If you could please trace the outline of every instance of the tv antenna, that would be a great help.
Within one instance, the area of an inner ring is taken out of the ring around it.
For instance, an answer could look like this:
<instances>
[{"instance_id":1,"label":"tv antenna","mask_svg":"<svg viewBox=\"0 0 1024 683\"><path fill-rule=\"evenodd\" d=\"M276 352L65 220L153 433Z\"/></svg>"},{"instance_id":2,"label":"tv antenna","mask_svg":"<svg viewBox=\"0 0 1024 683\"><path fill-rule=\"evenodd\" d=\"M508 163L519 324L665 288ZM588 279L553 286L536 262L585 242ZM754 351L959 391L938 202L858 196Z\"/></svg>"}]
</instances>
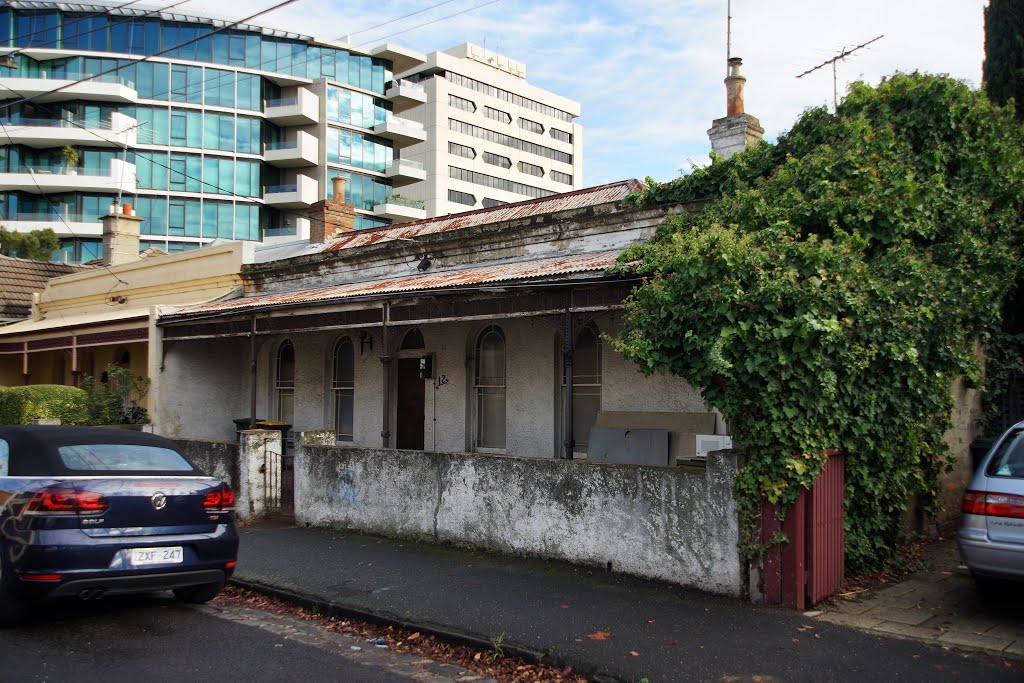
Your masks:
<instances>
[{"instance_id":1,"label":"tv antenna","mask_svg":"<svg viewBox=\"0 0 1024 683\"><path fill-rule=\"evenodd\" d=\"M884 37L884 33L864 43L848 49L844 48L839 54L819 64L796 76L798 79L826 66L831 65L833 73L833 97L834 109L836 109L838 104L837 83L837 70L836 66L837 62L843 60L857 51L863 49Z\"/></svg>"}]
</instances>

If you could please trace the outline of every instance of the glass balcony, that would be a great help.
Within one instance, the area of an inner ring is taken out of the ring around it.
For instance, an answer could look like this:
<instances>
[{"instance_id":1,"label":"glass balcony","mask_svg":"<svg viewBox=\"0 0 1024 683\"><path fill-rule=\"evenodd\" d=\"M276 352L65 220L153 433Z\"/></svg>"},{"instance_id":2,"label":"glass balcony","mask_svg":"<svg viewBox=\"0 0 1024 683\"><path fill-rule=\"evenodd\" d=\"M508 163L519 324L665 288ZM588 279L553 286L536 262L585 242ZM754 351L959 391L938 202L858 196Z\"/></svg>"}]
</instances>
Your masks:
<instances>
[{"instance_id":1,"label":"glass balcony","mask_svg":"<svg viewBox=\"0 0 1024 683\"><path fill-rule=\"evenodd\" d=\"M391 179L393 187L400 187L426 179L427 173L422 163L410 160L402 159L395 159L385 170L385 177Z\"/></svg>"},{"instance_id":2,"label":"glass balcony","mask_svg":"<svg viewBox=\"0 0 1024 683\"><path fill-rule=\"evenodd\" d=\"M264 109L265 116L272 122L282 126L299 126L317 123L319 119L319 97L310 90L303 88L298 88L295 96L276 99L266 101Z\"/></svg>"},{"instance_id":3,"label":"glass balcony","mask_svg":"<svg viewBox=\"0 0 1024 683\"><path fill-rule=\"evenodd\" d=\"M319 150L319 142L316 137L304 131L296 131L293 137L282 141L266 144L264 154L266 162L279 167L293 167L314 166L318 164Z\"/></svg>"},{"instance_id":4,"label":"glass balcony","mask_svg":"<svg viewBox=\"0 0 1024 683\"><path fill-rule=\"evenodd\" d=\"M381 137L392 140L395 146L400 148L421 142L426 140L427 136L424 126L420 123L397 117L391 117L387 120L372 127L373 133Z\"/></svg>"},{"instance_id":5,"label":"glass balcony","mask_svg":"<svg viewBox=\"0 0 1024 683\"><path fill-rule=\"evenodd\" d=\"M385 92L385 98L391 101L394 113L400 113L427 101L427 95L426 90L422 85L405 80L398 80L391 83Z\"/></svg>"}]
</instances>

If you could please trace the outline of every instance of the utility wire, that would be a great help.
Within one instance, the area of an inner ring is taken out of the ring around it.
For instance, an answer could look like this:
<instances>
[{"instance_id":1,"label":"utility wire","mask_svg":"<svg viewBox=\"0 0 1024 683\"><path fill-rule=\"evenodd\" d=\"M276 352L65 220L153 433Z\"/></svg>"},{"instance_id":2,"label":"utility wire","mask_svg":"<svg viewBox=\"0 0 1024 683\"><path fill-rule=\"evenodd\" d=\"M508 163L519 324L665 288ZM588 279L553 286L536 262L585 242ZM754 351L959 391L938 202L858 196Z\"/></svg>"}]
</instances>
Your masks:
<instances>
[{"instance_id":1,"label":"utility wire","mask_svg":"<svg viewBox=\"0 0 1024 683\"><path fill-rule=\"evenodd\" d=\"M84 13L81 17L75 19L72 23L77 24L86 19L110 14L114 11L123 9L131 5L136 4L143 0L131 0L131 1L121 5L109 8L109 11ZM29 38L52 31L56 32L56 27L52 28L45 28L14 36L12 40L14 42ZM76 34L80 36L89 34L101 30L106 30L106 26L102 27L85 32ZM27 46L16 49L7 55L15 54L22 50L40 46ZM146 16L154 11L152 11L140 16ZM138 14L130 18L139 18ZM153 10L158 12L163 10Z\"/></svg>"},{"instance_id":2,"label":"utility wire","mask_svg":"<svg viewBox=\"0 0 1024 683\"><path fill-rule=\"evenodd\" d=\"M401 31L376 38L374 40L359 44L360 47L369 43L404 34L414 30L440 22L496 3L501 0L490 0L490 1L437 19L432 21L423 23Z\"/></svg>"},{"instance_id":3,"label":"utility wire","mask_svg":"<svg viewBox=\"0 0 1024 683\"><path fill-rule=\"evenodd\" d=\"M284 0L277 4L240 20L226 24L213 30L185 41L176 45L143 57L137 60L125 60L130 63L122 64L53 89L12 102L0 104L0 109L5 109L24 102L30 102L42 97L54 94L94 79L120 70L127 67L131 63L138 64L179 49L184 46L198 42L208 37L248 22L257 17L293 3L298 0Z\"/></svg>"},{"instance_id":4,"label":"utility wire","mask_svg":"<svg viewBox=\"0 0 1024 683\"><path fill-rule=\"evenodd\" d=\"M444 0L444 1L427 7L423 9L404 15L395 19L389 20L362 30L350 33L343 37L335 40L334 42L342 42L344 38L349 37L370 31L392 23L395 23L402 20L422 13L450 3L456 0Z\"/></svg>"}]
</instances>

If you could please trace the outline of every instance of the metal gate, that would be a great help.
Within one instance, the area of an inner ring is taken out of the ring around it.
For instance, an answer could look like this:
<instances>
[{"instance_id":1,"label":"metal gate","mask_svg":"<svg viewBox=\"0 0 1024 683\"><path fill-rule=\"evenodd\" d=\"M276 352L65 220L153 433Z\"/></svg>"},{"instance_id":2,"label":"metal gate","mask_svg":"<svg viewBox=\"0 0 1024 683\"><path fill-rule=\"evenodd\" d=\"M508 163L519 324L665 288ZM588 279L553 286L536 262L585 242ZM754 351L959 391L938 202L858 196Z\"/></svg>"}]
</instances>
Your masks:
<instances>
[{"instance_id":1,"label":"metal gate","mask_svg":"<svg viewBox=\"0 0 1024 683\"><path fill-rule=\"evenodd\" d=\"M294 456L286 452L287 445L282 441L282 449L285 453L279 453L270 449L266 449L263 470L264 497L265 507L268 513L294 514Z\"/></svg>"},{"instance_id":2,"label":"metal gate","mask_svg":"<svg viewBox=\"0 0 1024 683\"><path fill-rule=\"evenodd\" d=\"M845 571L844 501L845 487L844 456L834 451L829 456L824 469L811 489L802 491L794 505L787 510L781 528L789 539L787 543L770 547L761 559L764 599L767 604L780 604L800 610L816 603L840 590ZM768 542L780 529L778 507L765 503L761 508L761 541Z\"/></svg>"}]
</instances>

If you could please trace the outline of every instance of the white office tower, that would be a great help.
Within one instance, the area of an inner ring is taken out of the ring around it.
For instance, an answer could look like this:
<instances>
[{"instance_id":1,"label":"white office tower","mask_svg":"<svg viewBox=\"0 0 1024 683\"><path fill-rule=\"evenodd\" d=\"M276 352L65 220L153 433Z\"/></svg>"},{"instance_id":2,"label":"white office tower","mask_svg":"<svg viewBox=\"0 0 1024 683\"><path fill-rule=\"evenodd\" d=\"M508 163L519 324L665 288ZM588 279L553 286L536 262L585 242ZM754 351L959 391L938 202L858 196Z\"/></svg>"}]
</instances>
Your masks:
<instances>
[{"instance_id":1,"label":"white office tower","mask_svg":"<svg viewBox=\"0 0 1024 683\"><path fill-rule=\"evenodd\" d=\"M571 191L582 187L582 130L574 121L580 114L580 104L526 83L526 65L469 43L427 55L425 63L400 73L396 67L396 89L405 89L406 98L389 92L395 115L424 125L426 139L399 150L397 165L422 172L422 179L394 180L395 192L410 199L423 201L429 217L483 208Z\"/></svg>"}]
</instances>

